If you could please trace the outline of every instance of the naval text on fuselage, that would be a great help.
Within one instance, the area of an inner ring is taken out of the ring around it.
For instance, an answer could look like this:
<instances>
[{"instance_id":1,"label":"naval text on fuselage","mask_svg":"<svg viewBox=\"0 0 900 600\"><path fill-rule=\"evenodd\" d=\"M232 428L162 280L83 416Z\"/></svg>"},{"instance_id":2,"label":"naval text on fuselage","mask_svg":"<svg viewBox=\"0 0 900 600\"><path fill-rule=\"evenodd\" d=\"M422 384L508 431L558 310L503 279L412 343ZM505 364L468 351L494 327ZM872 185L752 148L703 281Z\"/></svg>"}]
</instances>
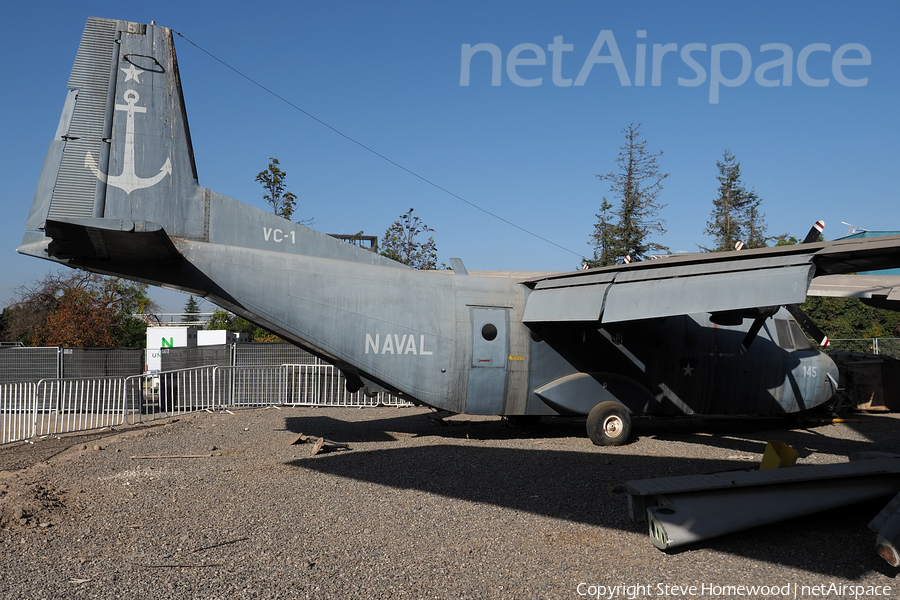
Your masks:
<instances>
[{"instance_id":1,"label":"naval text on fuselage","mask_svg":"<svg viewBox=\"0 0 900 600\"><path fill-rule=\"evenodd\" d=\"M365 353L382 354L410 354L424 356L429 356L433 355L433 351L426 346L426 336L422 335L418 336L418 341L413 334L385 334L383 338L381 334L374 334L367 333L365 343Z\"/></svg>"}]
</instances>

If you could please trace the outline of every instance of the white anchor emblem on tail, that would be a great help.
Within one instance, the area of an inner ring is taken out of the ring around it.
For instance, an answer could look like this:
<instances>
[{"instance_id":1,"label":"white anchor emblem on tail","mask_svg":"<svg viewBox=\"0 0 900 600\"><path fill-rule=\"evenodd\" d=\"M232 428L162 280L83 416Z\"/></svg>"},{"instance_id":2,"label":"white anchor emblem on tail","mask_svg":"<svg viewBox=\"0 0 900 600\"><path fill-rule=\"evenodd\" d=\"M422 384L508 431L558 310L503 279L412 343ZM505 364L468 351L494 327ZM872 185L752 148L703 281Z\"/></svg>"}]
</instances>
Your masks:
<instances>
[{"instance_id":1,"label":"white anchor emblem on tail","mask_svg":"<svg viewBox=\"0 0 900 600\"><path fill-rule=\"evenodd\" d=\"M170 159L168 158L157 174L149 178L138 177L135 172L135 162L134 158L135 148L134 113L146 113L146 107L134 106L140 98L138 93L132 89L124 93L125 105L115 104L115 111L127 111L127 117L124 150L124 159L123 170L120 175L111 176L100 171L91 154L87 153L85 159L85 167L90 169L98 179L112 186L122 189L128 194L135 190L151 187L160 181L172 171Z\"/></svg>"}]
</instances>

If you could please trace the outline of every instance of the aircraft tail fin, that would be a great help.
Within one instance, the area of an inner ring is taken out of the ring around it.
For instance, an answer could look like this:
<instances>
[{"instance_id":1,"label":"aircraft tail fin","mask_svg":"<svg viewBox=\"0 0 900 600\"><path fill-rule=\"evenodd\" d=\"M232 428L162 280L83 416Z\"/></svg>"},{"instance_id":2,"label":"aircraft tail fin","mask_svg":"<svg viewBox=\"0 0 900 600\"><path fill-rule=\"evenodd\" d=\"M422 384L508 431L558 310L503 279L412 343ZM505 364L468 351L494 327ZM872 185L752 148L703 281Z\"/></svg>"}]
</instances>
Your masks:
<instances>
[{"instance_id":1,"label":"aircraft tail fin","mask_svg":"<svg viewBox=\"0 0 900 600\"><path fill-rule=\"evenodd\" d=\"M180 243L199 242L397 267L401 265L381 256L203 188L199 185L171 29L158 26L95 18L87 21L69 82L64 108L44 165L18 252L102 272L133 274L140 263L158 265L181 261Z\"/></svg>"},{"instance_id":2,"label":"aircraft tail fin","mask_svg":"<svg viewBox=\"0 0 900 600\"><path fill-rule=\"evenodd\" d=\"M26 224L26 234L20 252L64 262L74 257L115 259L119 245L128 255L121 259L178 257L167 235L195 237L202 235L203 190L198 184L171 31L163 27L89 17L76 56L60 121L49 149ZM127 233L137 234L137 245Z\"/></svg>"},{"instance_id":3,"label":"aircraft tail fin","mask_svg":"<svg viewBox=\"0 0 900 600\"><path fill-rule=\"evenodd\" d=\"M26 228L32 230L40 229L43 219L133 218L129 207L160 193L195 192L198 186L171 30L166 28L90 17L87 22L68 84L69 90L61 118L48 155Z\"/></svg>"}]
</instances>

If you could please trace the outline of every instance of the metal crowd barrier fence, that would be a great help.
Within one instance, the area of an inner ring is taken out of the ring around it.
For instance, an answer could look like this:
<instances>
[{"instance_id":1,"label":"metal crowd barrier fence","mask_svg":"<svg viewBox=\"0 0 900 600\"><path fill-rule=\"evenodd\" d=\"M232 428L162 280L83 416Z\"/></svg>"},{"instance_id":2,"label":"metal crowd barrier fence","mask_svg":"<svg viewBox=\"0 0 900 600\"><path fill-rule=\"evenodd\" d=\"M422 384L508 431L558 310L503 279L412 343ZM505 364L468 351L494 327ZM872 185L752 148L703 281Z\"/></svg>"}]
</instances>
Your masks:
<instances>
[{"instance_id":1,"label":"metal crowd barrier fence","mask_svg":"<svg viewBox=\"0 0 900 600\"><path fill-rule=\"evenodd\" d=\"M41 380L37 383L35 391L35 435L55 435L124 424L125 419L124 392L125 381L121 378L109 377L104 378L52 379Z\"/></svg>"},{"instance_id":2,"label":"metal crowd barrier fence","mask_svg":"<svg viewBox=\"0 0 900 600\"><path fill-rule=\"evenodd\" d=\"M409 406L413 404L386 393L371 395L346 392L344 376L332 365L287 364L278 366L206 366L125 377L62 379L46 379L38 381L0 384L0 444L26 440L38 435L53 435L150 421L202 410L223 411L227 409L278 405L299 406Z\"/></svg>"},{"instance_id":3,"label":"metal crowd barrier fence","mask_svg":"<svg viewBox=\"0 0 900 600\"><path fill-rule=\"evenodd\" d=\"M294 406L347 406L350 395L340 379L335 376L335 371L333 365L295 365L282 365L285 375L287 396L285 400L286 404ZM362 396L356 399L358 407L371 405L369 398ZM352 396L360 396L358 392Z\"/></svg>"},{"instance_id":4,"label":"metal crowd barrier fence","mask_svg":"<svg viewBox=\"0 0 900 600\"><path fill-rule=\"evenodd\" d=\"M285 400L287 391L284 366L242 366L216 367L216 395L221 403L230 407L243 408L288 404Z\"/></svg>"},{"instance_id":5,"label":"metal crowd barrier fence","mask_svg":"<svg viewBox=\"0 0 900 600\"><path fill-rule=\"evenodd\" d=\"M15 382L0 384L0 444L18 441L23 441L34 436L35 410L36 405L35 398L35 392L36 382Z\"/></svg>"},{"instance_id":6,"label":"metal crowd barrier fence","mask_svg":"<svg viewBox=\"0 0 900 600\"><path fill-rule=\"evenodd\" d=\"M244 408L279 405L296 406L412 406L411 403L384 392L371 396L358 392L350 394L346 389L344 379L334 365L316 365L288 364L277 366L207 366L128 377L126 387L129 398L126 403L130 410L130 423L143 422L201 410L220 411L231 408Z\"/></svg>"},{"instance_id":7,"label":"metal crowd barrier fence","mask_svg":"<svg viewBox=\"0 0 900 600\"><path fill-rule=\"evenodd\" d=\"M156 373L131 376L125 379L125 390L129 424L149 421L202 410L216 410L224 408L216 399L215 390L215 380L216 366L203 366Z\"/></svg>"},{"instance_id":8,"label":"metal crowd barrier fence","mask_svg":"<svg viewBox=\"0 0 900 600\"><path fill-rule=\"evenodd\" d=\"M347 391L344 378L333 365L321 364L319 365L282 365L285 375L285 397L284 404L295 406L351 406L355 407L388 406L412 406L412 404L383 391L371 396L365 394L361 391L351 393Z\"/></svg>"}]
</instances>

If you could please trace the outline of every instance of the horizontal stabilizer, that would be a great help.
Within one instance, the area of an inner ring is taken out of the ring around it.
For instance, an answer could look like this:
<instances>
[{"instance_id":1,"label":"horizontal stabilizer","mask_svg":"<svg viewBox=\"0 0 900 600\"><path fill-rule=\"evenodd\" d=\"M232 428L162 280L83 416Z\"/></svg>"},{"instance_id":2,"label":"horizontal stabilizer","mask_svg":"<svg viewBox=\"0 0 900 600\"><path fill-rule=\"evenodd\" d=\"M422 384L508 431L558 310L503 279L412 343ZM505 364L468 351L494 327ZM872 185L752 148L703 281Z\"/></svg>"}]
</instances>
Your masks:
<instances>
[{"instance_id":1,"label":"horizontal stabilizer","mask_svg":"<svg viewBox=\"0 0 900 600\"><path fill-rule=\"evenodd\" d=\"M75 259L82 263L86 259L99 259L108 260L114 263L125 262L132 264L150 263L157 264L170 264L180 259L180 254L161 226L155 223L126 221L119 219L81 219L51 220L47 219L45 233L54 240L49 243L47 251L51 257L62 260Z\"/></svg>"},{"instance_id":2,"label":"horizontal stabilizer","mask_svg":"<svg viewBox=\"0 0 900 600\"><path fill-rule=\"evenodd\" d=\"M155 223L125 221L117 219L77 219L51 220L47 219L45 232L26 232L22 245L17 249L19 253L107 272L117 269L130 269L144 265L150 265L154 267L172 265L180 261L181 255L164 230Z\"/></svg>"}]
</instances>

